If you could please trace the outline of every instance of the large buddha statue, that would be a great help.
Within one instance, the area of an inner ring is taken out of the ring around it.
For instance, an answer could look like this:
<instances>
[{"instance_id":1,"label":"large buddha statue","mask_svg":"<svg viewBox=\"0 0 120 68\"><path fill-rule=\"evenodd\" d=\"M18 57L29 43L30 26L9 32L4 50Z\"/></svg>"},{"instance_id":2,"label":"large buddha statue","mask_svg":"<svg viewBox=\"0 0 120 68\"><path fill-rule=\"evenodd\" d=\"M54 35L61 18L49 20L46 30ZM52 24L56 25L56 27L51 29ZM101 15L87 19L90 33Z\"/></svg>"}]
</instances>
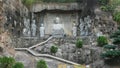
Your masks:
<instances>
[{"instance_id":1,"label":"large buddha statue","mask_svg":"<svg viewBox=\"0 0 120 68\"><path fill-rule=\"evenodd\" d=\"M59 30L63 28L62 24L60 24L60 18L58 17L56 17L53 27L54 30Z\"/></svg>"},{"instance_id":2,"label":"large buddha statue","mask_svg":"<svg viewBox=\"0 0 120 68\"><path fill-rule=\"evenodd\" d=\"M54 22L52 32L53 36L58 37L60 37L64 35L63 24L60 23L60 18L58 17L56 17Z\"/></svg>"}]
</instances>

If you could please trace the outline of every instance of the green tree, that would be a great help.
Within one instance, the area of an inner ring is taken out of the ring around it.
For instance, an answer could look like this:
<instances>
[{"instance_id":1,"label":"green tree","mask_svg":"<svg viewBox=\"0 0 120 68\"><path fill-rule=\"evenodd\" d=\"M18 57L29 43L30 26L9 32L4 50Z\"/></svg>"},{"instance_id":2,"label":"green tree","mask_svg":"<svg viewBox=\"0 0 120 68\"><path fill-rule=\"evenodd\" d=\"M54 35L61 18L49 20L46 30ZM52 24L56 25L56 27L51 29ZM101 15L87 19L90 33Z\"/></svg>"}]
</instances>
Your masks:
<instances>
[{"instance_id":1,"label":"green tree","mask_svg":"<svg viewBox=\"0 0 120 68\"><path fill-rule=\"evenodd\" d=\"M51 2L62 3L67 3L72 2L76 2L78 0L41 0L44 2Z\"/></svg>"},{"instance_id":2,"label":"green tree","mask_svg":"<svg viewBox=\"0 0 120 68\"><path fill-rule=\"evenodd\" d=\"M22 0L22 3L28 7L29 9L30 7L35 1L36 0Z\"/></svg>"},{"instance_id":3,"label":"green tree","mask_svg":"<svg viewBox=\"0 0 120 68\"><path fill-rule=\"evenodd\" d=\"M113 17L115 21L119 23L120 25L120 12L115 12L117 13L114 13Z\"/></svg>"},{"instance_id":4,"label":"green tree","mask_svg":"<svg viewBox=\"0 0 120 68\"><path fill-rule=\"evenodd\" d=\"M76 41L76 47L78 48L82 48L83 46L83 41L79 39Z\"/></svg>"},{"instance_id":5,"label":"green tree","mask_svg":"<svg viewBox=\"0 0 120 68\"><path fill-rule=\"evenodd\" d=\"M101 5L105 5L109 3L110 0L99 0L99 2Z\"/></svg>"},{"instance_id":6,"label":"green tree","mask_svg":"<svg viewBox=\"0 0 120 68\"><path fill-rule=\"evenodd\" d=\"M15 62L14 58L10 57L1 57L0 60L0 67L3 68L12 68L12 66L13 66Z\"/></svg>"},{"instance_id":7,"label":"green tree","mask_svg":"<svg viewBox=\"0 0 120 68\"><path fill-rule=\"evenodd\" d=\"M114 39L113 40L113 44L120 45L120 27L118 27L118 30L110 35L110 38Z\"/></svg>"},{"instance_id":8,"label":"green tree","mask_svg":"<svg viewBox=\"0 0 120 68\"><path fill-rule=\"evenodd\" d=\"M104 49L107 50L100 55L104 58L110 58L107 60L113 60L111 59L115 60L120 60L120 46L119 48L120 42L120 27L118 27L118 30L111 35L110 34L110 38L114 39L113 40L113 44L117 44L115 45L106 45L105 44ZM117 62L118 61L116 61L116 62Z\"/></svg>"},{"instance_id":9,"label":"green tree","mask_svg":"<svg viewBox=\"0 0 120 68\"><path fill-rule=\"evenodd\" d=\"M103 36L99 36L97 39L97 42L98 46L102 46L101 47L108 44L108 42L107 38Z\"/></svg>"},{"instance_id":10,"label":"green tree","mask_svg":"<svg viewBox=\"0 0 120 68\"><path fill-rule=\"evenodd\" d=\"M16 62L13 67L14 68L24 68L24 67L23 63L19 62Z\"/></svg>"},{"instance_id":11,"label":"green tree","mask_svg":"<svg viewBox=\"0 0 120 68\"><path fill-rule=\"evenodd\" d=\"M43 60L41 60L37 62L37 68L48 68L46 62Z\"/></svg>"},{"instance_id":12,"label":"green tree","mask_svg":"<svg viewBox=\"0 0 120 68\"><path fill-rule=\"evenodd\" d=\"M53 45L50 49L51 53L56 53L58 51L58 47L54 46Z\"/></svg>"}]
</instances>

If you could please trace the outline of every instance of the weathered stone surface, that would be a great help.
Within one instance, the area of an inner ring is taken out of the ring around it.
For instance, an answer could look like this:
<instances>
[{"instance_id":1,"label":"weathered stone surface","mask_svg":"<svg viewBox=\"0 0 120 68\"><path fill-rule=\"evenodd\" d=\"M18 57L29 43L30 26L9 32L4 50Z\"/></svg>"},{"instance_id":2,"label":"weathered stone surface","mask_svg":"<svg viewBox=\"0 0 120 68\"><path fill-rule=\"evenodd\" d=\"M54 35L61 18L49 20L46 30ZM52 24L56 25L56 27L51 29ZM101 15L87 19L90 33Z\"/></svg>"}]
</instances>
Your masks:
<instances>
[{"instance_id":1,"label":"weathered stone surface","mask_svg":"<svg viewBox=\"0 0 120 68\"><path fill-rule=\"evenodd\" d=\"M43 10L80 10L84 7L77 4L79 3L37 3L39 4L34 4L33 7L32 12L41 12Z\"/></svg>"},{"instance_id":2,"label":"weathered stone surface","mask_svg":"<svg viewBox=\"0 0 120 68\"><path fill-rule=\"evenodd\" d=\"M58 48L58 52L55 54L55 56L65 59L79 63L89 64L94 62L98 60L101 60L101 56L100 56L103 50L101 47L97 47L94 45L89 46L91 45L83 45L83 48L78 49L80 48L76 48L75 44L69 43L67 42L58 46L57 44ZM39 48L35 48L35 49L37 52L47 54L45 53L50 54L51 54L50 49L51 46L56 44L52 44L58 40L54 41L56 40L54 39L52 40L47 43L43 45L38 47Z\"/></svg>"},{"instance_id":3,"label":"weathered stone surface","mask_svg":"<svg viewBox=\"0 0 120 68\"><path fill-rule=\"evenodd\" d=\"M18 33L21 32L22 32L23 26L23 17L24 17L28 16L28 12L27 8L23 5L22 6L21 0L0 0L0 55L3 56L14 56L15 53L15 58L16 60L24 63L25 67L26 68L32 68L36 67L34 66L36 62L35 62L34 58L27 54L23 52L15 52L13 48L9 46L27 47L37 43L37 42L41 42L37 39L25 39L17 38L23 34ZM83 37L85 38L80 37L85 41L83 42L89 46L83 46L83 48L78 49L76 48L74 42L75 44L76 39L72 39L73 42L71 42L71 39L66 39L65 41L69 41L70 40L70 42L65 43L61 42L63 43L59 46L58 51L55 55L55 56L72 61L80 63L89 64L91 64L92 68L115 68L115 67L107 65L104 64L104 61L101 60L100 54L102 53L103 49L100 47L98 47L90 45L91 43L95 43L90 40L95 41L96 39L94 35L99 32L101 31L104 35L108 35L114 31L115 31L117 26L115 22L112 19L112 15L111 15L108 13L101 11L100 8L96 8L94 11L94 12L96 16L92 26L94 26L93 31L93 37ZM33 6L33 12L40 12L44 10L56 10L69 11L73 11L80 10L85 6L81 7L77 3L61 4L54 4L50 3L48 4L37 4ZM45 46L36 47L38 48L34 49L40 53L44 53L51 54L50 51L50 47L55 44L59 44L59 42L55 40L55 42L50 42L44 45ZM73 19L73 18L78 21L76 14L75 13L75 17L71 18L67 18L72 15L70 14L66 15L61 13L61 18L65 19L66 22L66 19L68 23L70 22L69 19ZM48 21L51 22L53 22L53 17L57 15L58 15L58 13L50 14L49 13L46 15L50 15L47 17L50 18L47 22L47 20L44 22L48 23ZM48 65L50 68L54 68L53 66L55 65L55 68L58 68L56 62L50 61L52 62L49 62L47 60ZM16 36L14 39L10 37L11 35ZM67 23L67 25L70 27L72 27L72 25L69 26ZM94 29L94 28L97 30L96 33ZM9 33L7 34L3 34L7 32ZM71 23L73 23L72 21ZM66 28L68 29L70 28ZM71 32L70 30L69 32ZM6 31L7 30L9 31ZM13 44L15 45L12 45Z\"/></svg>"},{"instance_id":4,"label":"weathered stone surface","mask_svg":"<svg viewBox=\"0 0 120 68\"><path fill-rule=\"evenodd\" d=\"M95 7L94 12L96 16L95 15L94 25L93 25L95 29L95 32L102 32L104 36L105 35L109 35L116 30L117 24L114 20L113 22L113 18L111 14L103 11L102 12L100 8L96 8Z\"/></svg>"},{"instance_id":5,"label":"weathered stone surface","mask_svg":"<svg viewBox=\"0 0 120 68\"><path fill-rule=\"evenodd\" d=\"M9 46L5 46L4 44L0 43L0 56L1 56L14 57L15 53L15 52L14 48L13 48Z\"/></svg>"}]
</instances>

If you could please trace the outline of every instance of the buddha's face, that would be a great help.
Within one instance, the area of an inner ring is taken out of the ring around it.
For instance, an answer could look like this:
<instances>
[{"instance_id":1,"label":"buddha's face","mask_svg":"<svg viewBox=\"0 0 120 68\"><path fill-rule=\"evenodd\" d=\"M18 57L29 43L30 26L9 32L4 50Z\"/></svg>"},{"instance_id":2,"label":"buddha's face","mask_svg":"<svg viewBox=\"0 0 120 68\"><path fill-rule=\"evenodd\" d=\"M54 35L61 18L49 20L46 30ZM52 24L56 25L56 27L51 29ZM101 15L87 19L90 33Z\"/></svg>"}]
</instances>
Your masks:
<instances>
[{"instance_id":1,"label":"buddha's face","mask_svg":"<svg viewBox=\"0 0 120 68\"><path fill-rule=\"evenodd\" d=\"M41 24L41 27L43 27L43 24Z\"/></svg>"},{"instance_id":2,"label":"buddha's face","mask_svg":"<svg viewBox=\"0 0 120 68\"><path fill-rule=\"evenodd\" d=\"M56 23L59 23L60 22L60 18L58 17L56 17Z\"/></svg>"},{"instance_id":3,"label":"buddha's face","mask_svg":"<svg viewBox=\"0 0 120 68\"><path fill-rule=\"evenodd\" d=\"M35 23L35 20L33 20L33 23Z\"/></svg>"}]
</instances>

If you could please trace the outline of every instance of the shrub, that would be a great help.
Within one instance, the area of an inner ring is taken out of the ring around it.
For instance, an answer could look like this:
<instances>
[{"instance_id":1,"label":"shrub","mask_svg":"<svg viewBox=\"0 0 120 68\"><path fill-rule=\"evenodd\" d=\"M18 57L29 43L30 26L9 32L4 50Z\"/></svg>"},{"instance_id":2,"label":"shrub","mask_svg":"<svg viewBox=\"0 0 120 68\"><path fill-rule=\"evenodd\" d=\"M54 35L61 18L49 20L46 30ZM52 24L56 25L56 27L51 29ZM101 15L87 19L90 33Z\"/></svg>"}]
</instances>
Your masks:
<instances>
[{"instance_id":1,"label":"shrub","mask_svg":"<svg viewBox=\"0 0 120 68\"><path fill-rule=\"evenodd\" d=\"M105 45L104 48L107 49L115 49L117 47L114 45Z\"/></svg>"},{"instance_id":2,"label":"shrub","mask_svg":"<svg viewBox=\"0 0 120 68\"><path fill-rule=\"evenodd\" d=\"M67 3L72 2L76 2L78 0L41 0L44 2L53 2L62 3L66 3L69 2Z\"/></svg>"},{"instance_id":3,"label":"shrub","mask_svg":"<svg viewBox=\"0 0 120 68\"><path fill-rule=\"evenodd\" d=\"M104 54L103 52L101 56L104 58L119 58L120 56L120 50L108 50L110 51L106 51Z\"/></svg>"},{"instance_id":4,"label":"shrub","mask_svg":"<svg viewBox=\"0 0 120 68\"><path fill-rule=\"evenodd\" d=\"M120 37L116 38L114 38L113 43L114 44L118 44L116 45L120 44Z\"/></svg>"},{"instance_id":5,"label":"shrub","mask_svg":"<svg viewBox=\"0 0 120 68\"><path fill-rule=\"evenodd\" d=\"M37 68L48 68L46 62L43 60L41 60L37 62Z\"/></svg>"},{"instance_id":6,"label":"shrub","mask_svg":"<svg viewBox=\"0 0 120 68\"><path fill-rule=\"evenodd\" d=\"M111 38L116 38L120 36L120 29L119 31L115 31L117 32L111 34L110 37Z\"/></svg>"},{"instance_id":7,"label":"shrub","mask_svg":"<svg viewBox=\"0 0 120 68\"><path fill-rule=\"evenodd\" d=\"M99 36L97 39L98 46L102 46L101 47L108 44L107 38L103 36Z\"/></svg>"},{"instance_id":8,"label":"shrub","mask_svg":"<svg viewBox=\"0 0 120 68\"><path fill-rule=\"evenodd\" d=\"M108 12L113 12L115 7L112 5L104 5L100 7L103 11L107 12L110 11Z\"/></svg>"},{"instance_id":9,"label":"shrub","mask_svg":"<svg viewBox=\"0 0 120 68\"><path fill-rule=\"evenodd\" d=\"M53 45L50 49L51 53L56 53L58 51L58 47L54 46Z\"/></svg>"},{"instance_id":10,"label":"shrub","mask_svg":"<svg viewBox=\"0 0 120 68\"><path fill-rule=\"evenodd\" d=\"M104 58L108 58L105 60L111 60L111 61L115 60L115 62L119 62L117 61L120 60L120 50L118 46L112 45L105 45L104 48L107 49L109 50L107 50L100 55ZM120 43L120 27L118 27L118 31L115 32L109 37L113 38L113 44L115 44L119 45Z\"/></svg>"},{"instance_id":11,"label":"shrub","mask_svg":"<svg viewBox=\"0 0 120 68\"><path fill-rule=\"evenodd\" d=\"M110 38L113 38L113 44L118 44L116 45L120 44L120 28L118 27L119 30L115 32L111 35L110 34Z\"/></svg>"},{"instance_id":12,"label":"shrub","mask_svg":"<svg viewBox=\"0 0 120 68\"><path fill-rule=\"evenodd\" d=\"M19 62L15 63L16 64L12 67L15 68L24 68L24 65L20 62Z\"/></svg>"},{"instance_id":13,"label":"shrub","mask_svg":"<svg viewBox=\"0 0 120 68\"><path fill-rule=\"evenodd\" d=\"M99 0L99 3L102 5L107 5L109 2L109 0Z\"/></svg>"},{"instance_id":14,"label":"shrub","mask_svg":"<svg viewBox=\"0 0 120 68\"><path fill-rule=\"evenodd\" d=\"M36 0L22 0L22 2L25 6L29 8L35 1Z\"/></svg>"},{"instance_id":15,"label":"shrub","mask_svg":"<svg viewBox=\"0 0 120 68\"><path fill-rule=\"evenodd\" d=\"M3 68L12 68L12 66L13 66L15 62L14 58L10 57L1 57L0 60L0 67Z\"/></svg>"},{"instance_id":16,"label":"shrub","mask_svg":"<svg viewBox=\"0 0 120 68\"><path fill-rule=\"evenodd\" d=\"M120 12L115 12L117 13L114 13L113 17L116 22L120 23Z\"/></svg>"},{"instance_id":17,"label":"shrub","mask_svg":"<svg viewBox=\"0 0 120 68\"><path fill-rule=\"evenodd\" d=\"M76 47L78 48L82 48L83 46L83 41L79 39L76 41Z\"/></svg>"}]
</instances>

